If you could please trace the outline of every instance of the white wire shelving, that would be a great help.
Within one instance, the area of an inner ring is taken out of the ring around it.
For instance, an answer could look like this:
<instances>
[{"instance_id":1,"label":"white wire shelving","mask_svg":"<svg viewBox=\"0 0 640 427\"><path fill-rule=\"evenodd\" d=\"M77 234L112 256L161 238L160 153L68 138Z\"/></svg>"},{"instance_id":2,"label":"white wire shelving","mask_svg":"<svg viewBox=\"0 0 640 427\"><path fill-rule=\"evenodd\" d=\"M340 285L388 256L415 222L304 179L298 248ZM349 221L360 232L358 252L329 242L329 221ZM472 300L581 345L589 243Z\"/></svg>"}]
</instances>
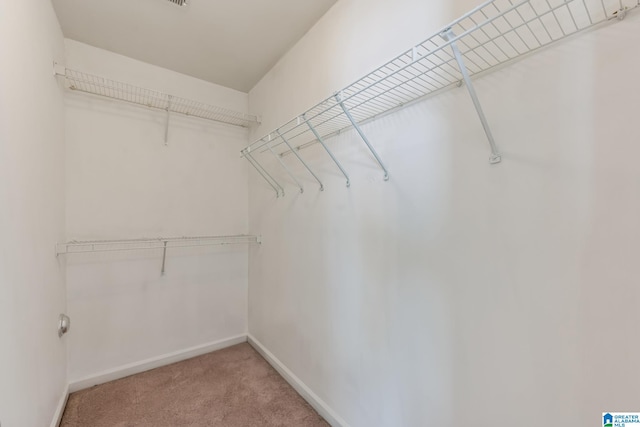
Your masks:
<instances>
[{"instance_id":1,"label":"white wire shelving","mask_svg":"<svg viewBox=\"0 0 640 427\"><path fill-rule=\"evenodd\" d=\"M300 155L300 150L316 144L321 144L350 185L349 175L327 146L325 140L353 127L367 146L384 173L385 181L389 177L387 169L359 125L445 90L466 84L486 134L491 151L490 163L500 163L501 156L473 86L472 77L481 74L571 36L609 21L623 19L628 12L640 6L640 0L490 0L479 6L420 43L244 148L242 154L279 196L284 194L284 189L258 159L258 154L276 156L283 169L292 177L302 193L303 188L282 159L293 153L324 190L322 182Z\"/></svg>"},{"instance_id":2,"label":"white wire shelving","mask_svg":"<svg viewBox=\"0 0 640 427\"><path fill-rule=\"evenodd\" d=\"M74 240L64 243L60 243L56 245L56 255L103 252L141 251L150 250L162 250L162 266L161 273L165 273L166 250L168 249L228 245L239 245L262 244L261 236L251 235L230 235L228 236L204 236L182 237L164 237L132 239L112 240L103 240L81 241Z\"/></svg>"},{"instance_id":3,"label":"white wire shelving","mask_svg":"<svg viewBox=\"0 0 640 427\"><path fill-rule=\"evenodd\" d=\"M227 124L247 128L259 121L257 116L243 113L222 107L180 97L114 80L80 71L65 68L61 68L55 72L65 79L65 85L68 89L100 96L167 112L167 127L170 113L174 113Z\"/></svg>"}]
</instances>

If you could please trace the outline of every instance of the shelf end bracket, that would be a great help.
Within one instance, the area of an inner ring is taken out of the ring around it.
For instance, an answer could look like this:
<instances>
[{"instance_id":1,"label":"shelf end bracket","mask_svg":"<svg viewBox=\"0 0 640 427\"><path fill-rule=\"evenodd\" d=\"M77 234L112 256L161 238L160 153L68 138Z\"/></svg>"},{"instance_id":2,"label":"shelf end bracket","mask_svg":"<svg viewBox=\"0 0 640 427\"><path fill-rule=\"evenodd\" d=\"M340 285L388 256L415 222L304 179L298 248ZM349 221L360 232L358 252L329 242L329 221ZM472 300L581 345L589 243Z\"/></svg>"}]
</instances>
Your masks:
<instances>
[{"instance_id":1,"label":"shelf end bracket","mask_svg":"<svg viewBox=\"0 0 640 427\"><path fill-rule=\"evenodd\" d=\"M53 75L56 76L66 76L66 68L62 65L57 62L58 61L53 61Z\"/></svg>"},{"instance_id":2,"label":"shelf end bracket","mask_svg":"<svg viewBox=\"0 0 640 427\"><path fill-rule=\"evenodd\" d=\"M495 164L500 163L502 159L488 122L484 113L463 58L456 42L456 36L452 29L448 28L440 34L442 38L450 43L454 56L474 105L479 117L489 142L491 150L491 155L489 160L491 164Z\"/></svg>"}]
</instances>

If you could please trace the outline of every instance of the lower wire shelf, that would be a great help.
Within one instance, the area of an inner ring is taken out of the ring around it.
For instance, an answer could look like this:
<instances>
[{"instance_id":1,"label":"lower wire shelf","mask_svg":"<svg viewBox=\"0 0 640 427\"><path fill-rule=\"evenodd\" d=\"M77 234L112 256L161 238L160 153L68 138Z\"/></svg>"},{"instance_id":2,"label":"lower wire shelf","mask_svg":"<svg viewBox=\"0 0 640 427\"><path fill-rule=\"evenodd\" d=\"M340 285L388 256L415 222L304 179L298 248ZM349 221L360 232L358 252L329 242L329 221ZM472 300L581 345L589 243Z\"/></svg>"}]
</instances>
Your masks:
<instances>
[{"instance_id":1,"label":"lower wire shelf","mask_svg":"<svg viewBox=\"0 0 640 427\"><path fill-rule=\"evenodd\" d=\"M211 246L227 245L262 244L261 236L253 235L230 235L228 236L203 236L181 237L165 237L111 240L102 240L82 241L74 240L64 243L60 243L56 245L56 255L102 252L132 251L161 249L163 252L161 274L165 273L166 250L173 248L181 248Z\"/></svg>"}]
</instances>

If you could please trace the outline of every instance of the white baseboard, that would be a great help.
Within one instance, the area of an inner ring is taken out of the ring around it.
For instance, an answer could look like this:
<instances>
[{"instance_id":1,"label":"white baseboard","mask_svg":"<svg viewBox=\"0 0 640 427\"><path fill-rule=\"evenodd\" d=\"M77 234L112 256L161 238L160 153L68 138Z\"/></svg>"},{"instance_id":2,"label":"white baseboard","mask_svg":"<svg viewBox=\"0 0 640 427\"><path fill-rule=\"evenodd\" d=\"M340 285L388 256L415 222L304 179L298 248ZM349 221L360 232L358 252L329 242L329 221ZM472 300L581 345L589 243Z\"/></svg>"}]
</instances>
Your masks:
<instances>
[{"instance_id":1,"label":"white baseboard","mask_svg":"<svg viewBox=\"0 0 640 427\"><path fill-rule=\"evenodd\" d=\"M332 427L349 427L349 425L339 416L321 399L294 374L278 359L257 340L250 334L248 334L248 343L269 362L273 367Z\"/></svg>"},{"instance_id":2,"label":"white baseboard","mask_svg":"<svg viewBox=\"0 0 640 427\"><path fill-rule=\"evenodd\" d=\"M238 344L243 343L247 341L247 334L241 335L175 352L129 364L95 374L76 380L71 381L69 385L69 393L71 393L97 385L123 378L132 375L195 357Z\"/></svg>"},{"instance_id":3,"label":"white baseboard","mask_svg":"<svg viewBox=\"0 0 640 427\"><path fill-rule=\"evenodd\" d=\"M63 414L65 409L69 394L69 386L66 386L60 399L55 412L51 423L51 427L58 427L62 419Z\"/></svg>"}]
</instances>

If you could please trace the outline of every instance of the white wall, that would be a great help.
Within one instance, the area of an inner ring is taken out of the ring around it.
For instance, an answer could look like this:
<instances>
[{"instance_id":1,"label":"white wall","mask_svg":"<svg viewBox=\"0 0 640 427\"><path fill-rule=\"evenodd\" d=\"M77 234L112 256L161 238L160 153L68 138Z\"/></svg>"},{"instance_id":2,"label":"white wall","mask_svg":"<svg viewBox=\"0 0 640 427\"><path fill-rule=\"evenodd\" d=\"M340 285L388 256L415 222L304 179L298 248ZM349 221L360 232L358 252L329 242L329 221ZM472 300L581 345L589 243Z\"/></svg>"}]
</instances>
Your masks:
<instances>
[{"instance_id":1,"label":"white wall","mask_svg":"<svg viewBox=\"0 0 640 427\"><path fill-rule=\"evenodd\" d=\"M54 245L64 237L64 127L62 94L52 71L53 60L63 60L64 50L62 34L49 1L26 0L15 2L0 2L0 50L2 57L0 72L0 233L2 237L0 244L0 422L3 427L40 427L50 425L59 402L66 388L66 338L59 339L57 333L58 315L66 310L64 273L55 256Z\"/></svg>"},{"instance_id":2,"label":"white wall","mask_svg":"<svg viewBox=\"0 0 640 427\"><path fill-rule=\"evenodd\" d=\"M243 234L247 232L247 168L238 153L246 142L247 131L241 128L172 115L168 146L164 145L164 113L72 92L66 96L67 164L67 238L82 240L151 237ZM161 276L161 255L160 251L67 255L69 313L73 320L73 330L69 337L69 379L71 383L100 372L247 333L247 247L242 247L209 248L168 250L166 276ZM247 95L66 39L67 67L242 111L247 111Z\"/></svg>"},{"instance_id":3,"label":"white wall","mask_svg":"<svg viewBox=\"0 0 640 427\"><path fill-rule=\"evenodd\" d=\"M637 368L639 310L640 170L636 165L640 152L634 125L640 88L637 73L640 63L635 52L640 41L640 13L632 13L625 21L574 38L479 79L476 87L504 156L502 165L489 166L487 142L465 89L455 89L363 127L391 171L391 180L383 183L381 171L353 131L330 140L329 144L351 175L352 188L345 188L343 178L319 145L301 152L326 182L323 194L290 155L286 160L307 185L302 196L275 164L269 167L286 185L287 197L280 200L255 172L250 175L250 231L263 233L264 244L250 253L249 332L351 426L490 426L504 422L530 427L552 423L578 427L598 424L603 410L634 410L640 390L640 372ZM399 1L341 0L250 93L250 108L263 115L264 124L253 136L260 136L441 27L476 2L441 2Z\"/></svg>"}]
</instances>

